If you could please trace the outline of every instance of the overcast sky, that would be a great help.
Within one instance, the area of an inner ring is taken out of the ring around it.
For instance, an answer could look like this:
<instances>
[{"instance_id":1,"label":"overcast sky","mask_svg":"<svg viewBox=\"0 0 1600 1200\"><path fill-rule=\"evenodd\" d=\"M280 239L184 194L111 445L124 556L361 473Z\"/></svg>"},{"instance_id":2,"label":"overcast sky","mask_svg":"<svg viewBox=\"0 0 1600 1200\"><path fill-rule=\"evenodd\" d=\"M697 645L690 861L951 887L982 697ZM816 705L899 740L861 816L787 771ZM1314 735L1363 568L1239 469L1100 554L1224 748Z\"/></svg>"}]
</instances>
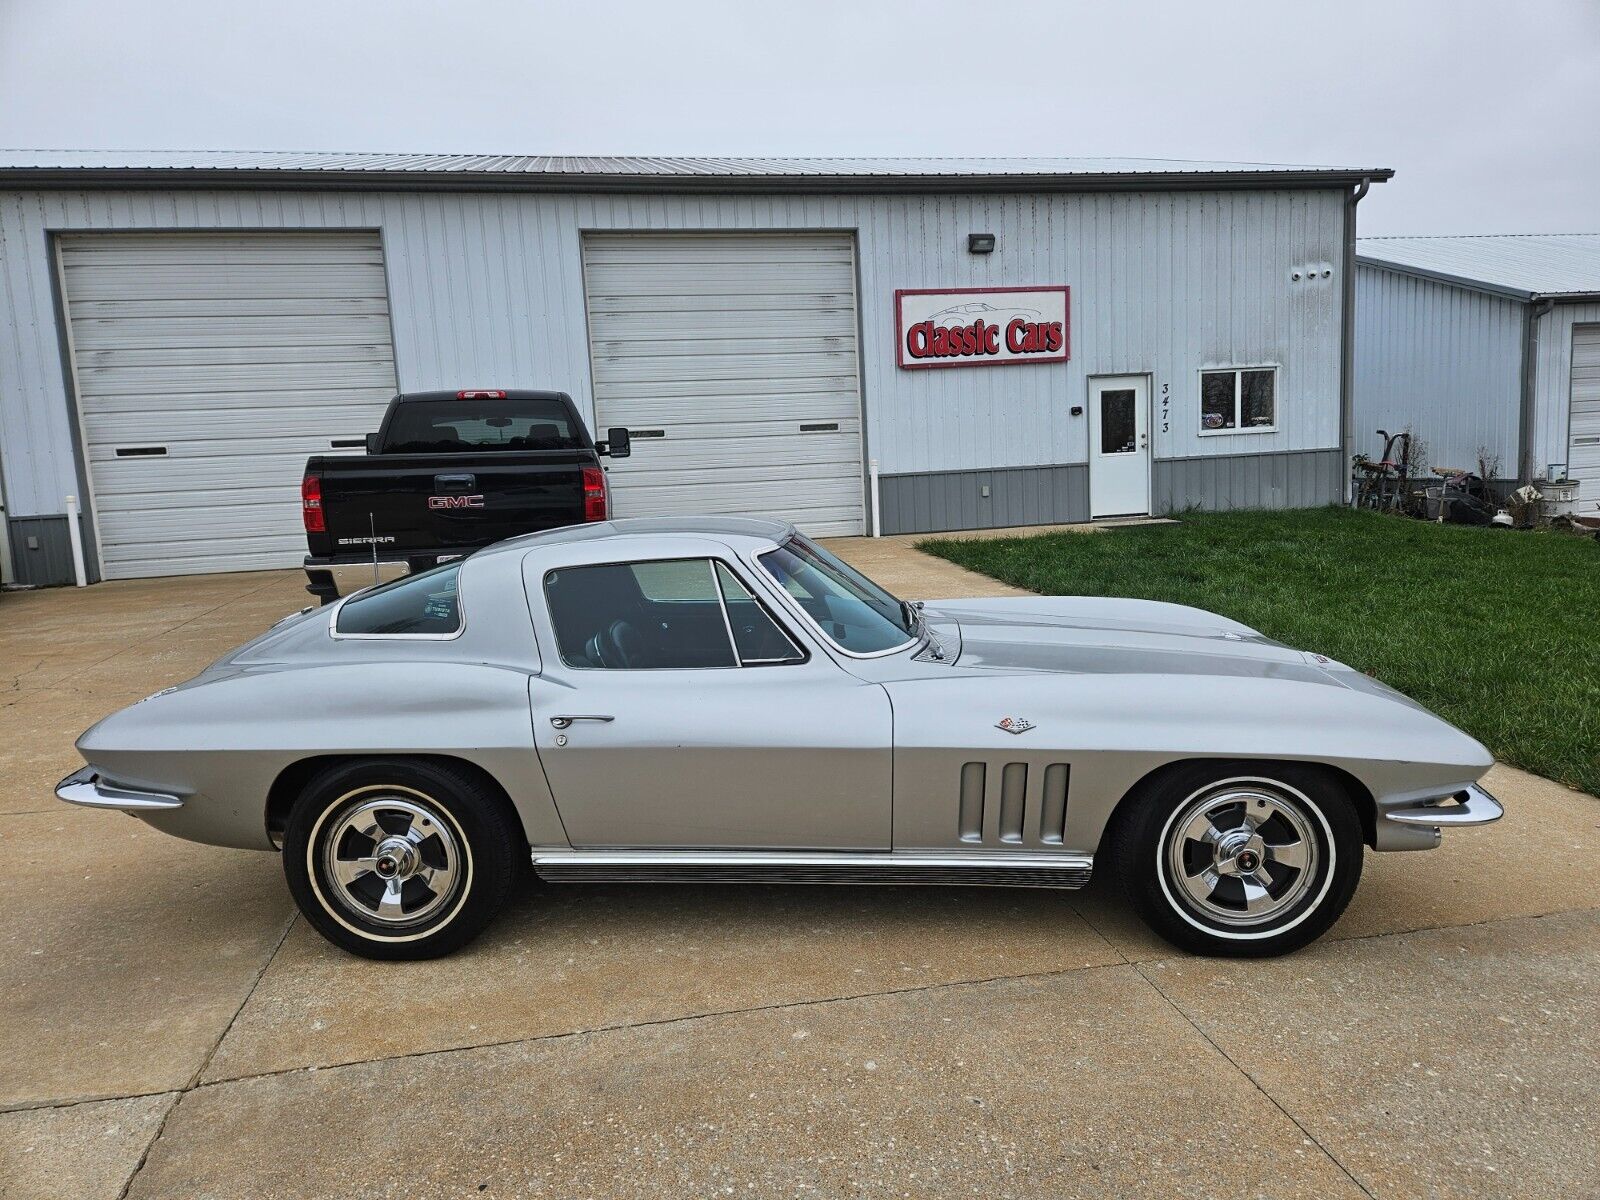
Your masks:
<instances>
[{"instance_id":1,"label":"overcast sky","mask_svg":"<svg viewBox=\"0 0 1600 1200\"><path fill-rule=\"evenodd\" d=\"M398 0L0 0L0 146L18 148L423 150L551 154L1003 155L1163 157L1393 167L1399 174L1361 206L1362 233L1600 232L1600 0L1390 0L1308 4L1295 0L1173 0L1163 3L974 0L901 2L621 0L585 4Z\"/></svg>"}]
</instances>

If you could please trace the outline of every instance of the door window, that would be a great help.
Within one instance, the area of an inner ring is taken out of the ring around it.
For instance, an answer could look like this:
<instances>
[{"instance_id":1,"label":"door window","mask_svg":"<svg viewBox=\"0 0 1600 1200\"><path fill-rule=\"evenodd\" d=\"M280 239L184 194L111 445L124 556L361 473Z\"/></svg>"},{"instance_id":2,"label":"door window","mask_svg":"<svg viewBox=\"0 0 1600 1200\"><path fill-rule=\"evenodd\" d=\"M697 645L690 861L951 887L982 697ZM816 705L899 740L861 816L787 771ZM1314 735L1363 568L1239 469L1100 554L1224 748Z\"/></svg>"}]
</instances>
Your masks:
<instances>
[{"instance_id":1,"label":"door window","mask_svg":"<svg viewBox=\"0 0 1600 1200\"><path fill-rule=\"evenodd\" d=\"M1100 453L1106 455L1135 453L1136 449L1136 395L1134 389L1107 389L1100 393L1101 416L1100 425Z\"/></svg>"},{"instance_id":2,"label":"door window","mask_svg":"<svg viewBox=\"0 0 1600 1200\"><path fill-rule=\"evenodd\" d=\"M727 668L801 661L805 656L727 567L706 558L578 566L550 571L545 575L544 590L562 661L573 668L623 670Z\"/></svg>"}]
</instances>

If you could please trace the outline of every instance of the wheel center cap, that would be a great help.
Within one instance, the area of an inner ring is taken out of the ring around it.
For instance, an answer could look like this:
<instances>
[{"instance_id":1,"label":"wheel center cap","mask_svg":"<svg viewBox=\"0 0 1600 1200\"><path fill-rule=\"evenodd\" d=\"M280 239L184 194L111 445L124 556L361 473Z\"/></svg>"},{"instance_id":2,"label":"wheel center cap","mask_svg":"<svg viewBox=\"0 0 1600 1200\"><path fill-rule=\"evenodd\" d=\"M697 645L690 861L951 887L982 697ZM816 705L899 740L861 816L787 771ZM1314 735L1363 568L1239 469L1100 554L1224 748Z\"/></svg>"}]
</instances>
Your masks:
<instances>
[{"instance_id":1,"label":"wheel center cap","mask_svg":"<svg viewBox=\"0 0 1600 1200\"><path fill-rule=\"evenodd\" d=\"M415 867L414 847L405 839L399 838L387 839L376 848L374 870L377 875L385 880L408 877L413 871Z\"/></svg>"},{"instance_id":2,"label":"wheel center cap","mask_svg":"<svg viewBox=\"0 0 1600 1200\"><path fill-rule=\"evenodd\" d=\"M1240 870L1249 873L1254 872L1260 865L1260 857L1255 851L1246 849L1238 854L1236 860Z\"/></svg>"}]
</instances>

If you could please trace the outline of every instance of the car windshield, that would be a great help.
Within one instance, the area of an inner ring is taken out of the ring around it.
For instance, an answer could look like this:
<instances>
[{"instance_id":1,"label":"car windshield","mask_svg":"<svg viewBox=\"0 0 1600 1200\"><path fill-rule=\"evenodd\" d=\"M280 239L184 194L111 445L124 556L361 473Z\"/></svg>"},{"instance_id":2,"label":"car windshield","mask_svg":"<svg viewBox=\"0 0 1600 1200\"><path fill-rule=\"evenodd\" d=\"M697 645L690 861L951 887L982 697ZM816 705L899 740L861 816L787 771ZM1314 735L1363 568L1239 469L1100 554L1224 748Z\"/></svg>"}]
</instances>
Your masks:
<instances>
[{"instance_id":1,"label":"car windshield","mask_svg":"<svg viewBox=\"0 0 1600 1200\"><path fill-rule=\"evenodd\" d=\"M857 654L872 654L906 645L914 638L919 624L915 610L803 535L794 535L776 549L759 556L761 565L798 603L824 633L845 651Z\"/></svg>"}]
</instances>

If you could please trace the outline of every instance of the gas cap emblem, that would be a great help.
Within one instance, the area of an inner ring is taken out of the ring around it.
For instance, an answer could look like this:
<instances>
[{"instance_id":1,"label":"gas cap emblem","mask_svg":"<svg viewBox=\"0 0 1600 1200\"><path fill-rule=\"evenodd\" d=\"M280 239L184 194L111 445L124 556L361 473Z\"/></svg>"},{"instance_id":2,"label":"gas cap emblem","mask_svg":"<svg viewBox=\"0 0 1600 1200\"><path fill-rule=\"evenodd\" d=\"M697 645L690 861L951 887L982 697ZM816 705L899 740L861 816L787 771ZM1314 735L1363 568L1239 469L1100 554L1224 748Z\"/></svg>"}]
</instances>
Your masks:
<instances>
[{"instance_id":1,"label":"gas cap emblem","mask_svg":"<svg viewBox=\"0 0 1600 1200\"><path fill-rule=\"evenodd\" d=\"M1035 727L1034 723L1023 718L1006 716L996 724L996 728L1012 734L1022 734Z\"/></svg>"}]
</instances>

